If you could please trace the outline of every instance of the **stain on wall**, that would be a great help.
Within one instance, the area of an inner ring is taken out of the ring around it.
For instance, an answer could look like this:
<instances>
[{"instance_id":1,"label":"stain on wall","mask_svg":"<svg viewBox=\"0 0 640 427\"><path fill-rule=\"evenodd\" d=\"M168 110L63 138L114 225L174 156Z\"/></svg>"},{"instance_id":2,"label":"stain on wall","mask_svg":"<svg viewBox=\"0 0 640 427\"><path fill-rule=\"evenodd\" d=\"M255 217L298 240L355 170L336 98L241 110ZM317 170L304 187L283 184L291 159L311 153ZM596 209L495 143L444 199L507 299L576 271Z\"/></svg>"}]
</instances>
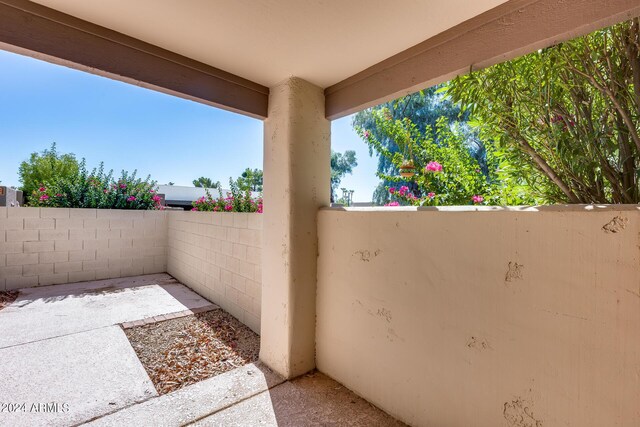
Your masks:
<instances>
[{"instance_id":1,"label":"stain on wall","mask_svg":"<svg viewBox=\"0 0 640 427\"><path fill-rule=\"evenodd\" d=\"M523 273L524 265L519 263L510 261L508 265L508 269L505 276L505 282L511 282L515 280L521 280L523 277Z\"/></svg>"},{"instance_id":2,"label":"stain on wall","mask_svg":"<svg viewBox=\"0 0 640 427\"><path fill-rule=\"evenodd\" d=\"M374 258L381 254L381 250L377 249L376 250L372 252L368 250L359 250L353 253L353 256L355 256L360 260L364 262L370 262L372 258Z\"/></svg>"},{"instance_id":3,"label":"stain on wall","mask_svg":"<svg viewBox=\"0 0 640 427\"><path fill-rule=\"evenodd\" d=\"M619 216L615 216L615 217L601 228L607 233L617 233L625 229L628 223L628 218L623 217Z\"/></svg>"},{"instance_id":4,"label":"stain on wall","mask_svg":"<svg viewBox=\"0 0 640 427\"><path fill-rule=\"evenodd\" d=\"M467 342L467 347L471 349L480 351L487 350L491 349L490 343L485 339L479 338L480 337L471 336L469 340Z\"/></svg>"},{"instance_id":5,"label":"stain on wall","mask_svg":"<svg viewBox=\"0 0 640 427\"><path fill-rule=\"evenodd\" d=\"M524 401L520 396L514 400L505 402L503 408L503 415L509 427L543 427L543 422L535 418L531 406L531 402Z\"/></svg>"},{"instance_id":6,"label":"stain on wall","mask_svg":"<svg viewBox=\"0 0 640 427\"><path fill-rule=\"evenodd\" d=\"M383 318L389 323L391 322L392 318L392 316L391 311L385 308L380 308L382 309L378 309L376 315Z\"/></svg>"}]
</instances>

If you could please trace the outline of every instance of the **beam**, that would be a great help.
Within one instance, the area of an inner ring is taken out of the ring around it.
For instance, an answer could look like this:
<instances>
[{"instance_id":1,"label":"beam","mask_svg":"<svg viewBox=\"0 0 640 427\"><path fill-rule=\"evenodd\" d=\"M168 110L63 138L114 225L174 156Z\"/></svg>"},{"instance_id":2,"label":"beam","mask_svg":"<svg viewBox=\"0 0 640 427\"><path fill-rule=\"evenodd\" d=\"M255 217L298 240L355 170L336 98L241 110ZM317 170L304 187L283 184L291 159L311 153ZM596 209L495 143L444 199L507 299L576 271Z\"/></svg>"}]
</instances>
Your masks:
<instances>
[{"instance_id":1,"label":"beam","mask_svg":"<svg viewBox=\"0 0 640 427\"><path fill-rule=\"evenodd\" d=\"M446 81L465 73L490 66L591 32L640 15L640 0L510 0L502 4L383 61L359 73L325 89L327 119L336 119Z\"/></svg>"},{"instance_id":2,"label":"beam","mask_svg":"<svg viewBox=\"0 0 640 427\"><path fill-rule=\"evenodd\" d=\"M269 92L268 88L248 80L131 37L26 0L0 0L0 48L100 75L261 119L266 118Z\"/></svg>"}]
</instances>

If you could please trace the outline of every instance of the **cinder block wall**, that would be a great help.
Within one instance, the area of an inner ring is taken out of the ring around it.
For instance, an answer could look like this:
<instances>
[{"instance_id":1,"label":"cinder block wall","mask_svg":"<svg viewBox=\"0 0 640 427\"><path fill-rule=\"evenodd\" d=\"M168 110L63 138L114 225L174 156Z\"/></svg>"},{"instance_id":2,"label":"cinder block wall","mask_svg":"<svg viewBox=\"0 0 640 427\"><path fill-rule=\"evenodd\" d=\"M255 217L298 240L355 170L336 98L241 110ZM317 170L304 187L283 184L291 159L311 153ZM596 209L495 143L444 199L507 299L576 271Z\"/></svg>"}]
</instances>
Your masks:
<instances>
[{"instance_id":1,"label":"cinder block wall","mask_svg":"<svg viewBox=\"0 0 640 427\"><path fill-rule=\"evenodd\" d=\"M28 287L165 272L167 268L167 212L159 211L106 210L90 209L40 208L12 208L0 207L0 291Z\"/></svg>"},{"instance_id":2,"label":"cinder block wall","mask_svg":"<svg viewBox=\"0 0 640 427\"><path fill-rule=\"evenodd\" d=\"M220 306L256 332L260 334L261 277L262 215L246 213L180 212L169 212L169 241L167 271L183 283Z\"/></svg>"},{"instance_id":3,"label":"cinder block wall","mask_svg":"<svg viewBox=\"0 0 640 427\"><path fill-rule=\"evenodd\" d=\"M539 207L535 208L467 208L359 210L321 210L319 216L319 246L316 349L318 369L401 420L415 426L640 426L640 208L636 206Z\"/></svg>"}]
</instances>

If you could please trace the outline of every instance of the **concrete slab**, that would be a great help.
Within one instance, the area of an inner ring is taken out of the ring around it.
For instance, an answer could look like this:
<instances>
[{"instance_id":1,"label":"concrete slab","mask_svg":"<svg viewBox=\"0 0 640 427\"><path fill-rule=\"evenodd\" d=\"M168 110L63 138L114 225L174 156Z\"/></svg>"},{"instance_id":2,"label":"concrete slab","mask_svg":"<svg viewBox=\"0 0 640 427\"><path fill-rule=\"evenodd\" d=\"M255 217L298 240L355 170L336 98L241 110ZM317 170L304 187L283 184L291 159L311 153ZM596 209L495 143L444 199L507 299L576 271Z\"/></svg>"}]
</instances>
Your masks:
<instances>
[{"instance_id":1,"label":"concrete slab","mask_svg":"<svg viewBox=\"0 0 640 427\"><path fill-rule=\"evenodd\" d=\"M108 326L210 305L208 301L178 282L167 274L152 275L34 288L21 289L19 298L11 305L0 312L0 349L16 345Z\"/></svg>"},{"instance_id":2,"label":"concrete slab","mask_svg":"<svg viewBox=\"0 0 640 427\"><path fill-rule=\"evenodd\" d=\"M314 373L286 382L192 424L196 426L248 426L272 426L276 427L291 426L406 426L369 403L335 381L320 373Z\"/></svg>"},{"instance_id":3,"label":"concrete slab","mask_svg":"<svg viewBox=\"0 0 640 427\"><path fill-rule=\"evenodd\" d=\"M205 425L246 426L264 425L283 426L315 425L392 426L401 424L326 376L316 373L287 382L260 363L248 365L163 396L159 396L119 324L162 315L207 307L211 303L165 274L38 288L24 289L16 302L0 312L0 426L67 426L85 423L94 426L160 426Z\"/></svg>"},{"instance_id":4,"label":"concrete slab","mask_svg":"<svg viewBox=\"0 0 640 427\"><path fill-rule=\"evenodd\" d=\"M100 418L85 425L96 427L118 427L126 425L134 425L140 427L151 426L181 426L201 419L210 414L217 412L263 392L283 382L285 380L260 363L247 365L168 394L141 403Z\"/></svg>"},{"instance_id":5,"label":"concrete slab","mask_svg":"<svg viewBox=\"0 0 640 427\"><path fill-rule=\"evenodd\" d=\"M20 404L19 409L14 412L0 411L0 426L64 426L73 425L158 395L154 387L124 333L118 325L26 344L0 350L0 403Z\"/></svg>"},{"instance_id":6,"label":"concrete slab","mask_svg":"<svg viewBox=\"0 0 640 427\"><path fill-rule=\"evenodd\" d=\"M205 418L191 425L194 426L207 426L244 427L262 426L275 427L279 427L280 425L272 404L269 392L267 391L235 405L227 409ZM298 424L298 426L302 425L307 426L310 424ZM326 425L332 425L327 423Z\"/></svg>"}]
</instances>

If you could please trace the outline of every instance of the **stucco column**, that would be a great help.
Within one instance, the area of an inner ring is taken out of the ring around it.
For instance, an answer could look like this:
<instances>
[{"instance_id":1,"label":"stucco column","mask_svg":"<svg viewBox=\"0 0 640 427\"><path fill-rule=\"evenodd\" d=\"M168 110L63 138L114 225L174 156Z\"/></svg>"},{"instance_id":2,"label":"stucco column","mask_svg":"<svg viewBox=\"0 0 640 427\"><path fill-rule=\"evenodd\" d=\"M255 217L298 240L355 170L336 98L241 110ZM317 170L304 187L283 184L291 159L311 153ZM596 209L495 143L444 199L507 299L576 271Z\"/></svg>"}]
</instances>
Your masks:
<instances>
[{"instance_id":1,"label":"stucco column","mask_svg":"<svg viewBox=\"0 0 640 427\"><path fill-rule=\"evenodd\" d=\"M315 367L315 313L317 253L317 212L320 207L330 205L330 122L325 118L323 90L299 78L291 78L270 89L268 116L264 123L264 203L262 269L261 360L284 377L291 378L307 372Z\"/></svg>"}]
</instances>

